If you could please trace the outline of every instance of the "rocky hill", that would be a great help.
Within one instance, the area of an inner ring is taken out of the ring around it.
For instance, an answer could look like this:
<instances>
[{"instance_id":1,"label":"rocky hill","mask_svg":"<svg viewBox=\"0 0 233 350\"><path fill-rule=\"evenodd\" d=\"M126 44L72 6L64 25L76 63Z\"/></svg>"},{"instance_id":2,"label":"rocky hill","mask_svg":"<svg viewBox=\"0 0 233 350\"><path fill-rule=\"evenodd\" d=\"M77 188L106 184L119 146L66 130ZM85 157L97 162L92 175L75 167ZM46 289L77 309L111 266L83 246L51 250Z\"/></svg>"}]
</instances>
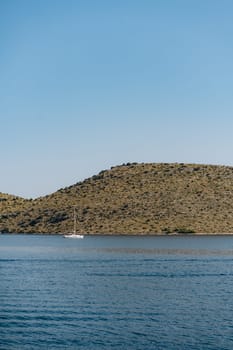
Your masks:
<instances>
[{"instance_id":1,"label":"rocky hill","mask_svg":"<svg viewBox=\"0 0 233 350\"><path fill-rule=\"evenodd\" d=\"M233 233L233 167L190 164L157 164L153 163L145 164L129 163L102 171L97 175L69 187L60 190L50 195L32 200L25 199L0 193L0 232L31 233L64 233L72 231L73 223L73 208L76 207L77 215L77 231L81 233L98 234L152 234L163 233L167 234L176 232L185 233Z\"/></svg>"}]
</instances>

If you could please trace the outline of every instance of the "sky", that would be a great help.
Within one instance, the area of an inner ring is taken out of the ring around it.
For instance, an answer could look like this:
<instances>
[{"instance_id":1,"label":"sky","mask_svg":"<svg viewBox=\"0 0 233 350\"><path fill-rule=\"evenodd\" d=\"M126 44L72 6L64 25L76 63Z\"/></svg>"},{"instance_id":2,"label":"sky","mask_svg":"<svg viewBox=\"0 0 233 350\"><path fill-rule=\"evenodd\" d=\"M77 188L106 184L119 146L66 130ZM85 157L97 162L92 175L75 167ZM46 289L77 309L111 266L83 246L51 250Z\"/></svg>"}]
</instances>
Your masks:
<instances>
[{"instance_id":1,"label":"sky","mask_svg":"<svg viewBox=\"0 0 233 350\"><path fill-rule=\"evenodd\" d=\"M31 198L46 195L96 174L100 171L126 162L176 162L233 165L233 20L233 0L26 0L0 0L0 158L1 162L0 183L0 192Z\"/></svg>"}]
</instances>

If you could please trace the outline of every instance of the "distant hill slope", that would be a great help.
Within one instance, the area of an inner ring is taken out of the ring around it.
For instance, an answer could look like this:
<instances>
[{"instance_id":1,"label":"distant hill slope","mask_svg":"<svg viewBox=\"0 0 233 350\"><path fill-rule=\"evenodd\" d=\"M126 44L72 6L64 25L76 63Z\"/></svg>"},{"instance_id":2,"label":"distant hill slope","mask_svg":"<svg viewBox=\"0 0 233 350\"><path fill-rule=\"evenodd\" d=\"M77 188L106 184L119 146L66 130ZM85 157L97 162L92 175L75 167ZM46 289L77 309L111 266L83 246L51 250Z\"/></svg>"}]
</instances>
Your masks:
<instances>
[{"instance_id":1,"label":"distant hill slope","mask_svg":"<svg viewBox=\"0 0 233 350\"><path fill-rule=\"evenodd\" d=\"M209 233L233 233L233 167L190 164L157 164L153 163L145 164L134 163L113 167L109 170L102 171L97 175L69 187L60 190L50 195L32 200L28 200L0 193L0 232L57 233L72 232L72 223L73 207L77 207L77 232L95 234L148 234L182 232Z\"/></svg>"}]
</instances>

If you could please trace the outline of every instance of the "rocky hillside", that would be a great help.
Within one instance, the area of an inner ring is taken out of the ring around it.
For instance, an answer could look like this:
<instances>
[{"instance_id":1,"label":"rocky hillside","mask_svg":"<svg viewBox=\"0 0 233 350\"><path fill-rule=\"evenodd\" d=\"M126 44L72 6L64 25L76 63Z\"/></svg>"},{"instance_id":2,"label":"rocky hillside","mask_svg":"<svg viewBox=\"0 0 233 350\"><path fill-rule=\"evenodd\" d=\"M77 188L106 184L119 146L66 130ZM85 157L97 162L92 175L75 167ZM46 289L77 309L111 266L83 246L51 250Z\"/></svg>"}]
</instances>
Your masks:
<instances>
[{"instance_id":1,"label":"rocky hillside","mask_svg":"<svg viewBox=\"0 0 233 350\"><path fill-rule=\"evenodd\" d=\"M28 200L0 193L0 232L33 233L64 233L72 231L73 223L73 207L77 208L77 231L81 233L100 234L148 234L181 232L182 233L233 233L233 167L190 164L142 164L132 163L114 167L109 170L102 171L97 175L69 187L60 190L50 195L32 200Z\"/></svg>"}]
</instances>

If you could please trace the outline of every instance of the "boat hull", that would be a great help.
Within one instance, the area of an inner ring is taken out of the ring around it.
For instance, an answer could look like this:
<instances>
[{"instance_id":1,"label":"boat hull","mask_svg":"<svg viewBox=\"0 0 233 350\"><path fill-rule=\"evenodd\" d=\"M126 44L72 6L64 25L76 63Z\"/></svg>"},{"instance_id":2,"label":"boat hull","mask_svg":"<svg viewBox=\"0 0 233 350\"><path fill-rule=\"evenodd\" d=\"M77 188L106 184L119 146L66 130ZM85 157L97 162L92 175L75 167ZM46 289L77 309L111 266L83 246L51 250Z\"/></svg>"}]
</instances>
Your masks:
<instances>
[{"instance_id":1,"label":"boat hull","mask_svg":"<svg viewBox=\"0 0 233 350\"><path fill-rule=\"evenodd\" d=\"M84 235L74 234L67 234L69 235L64 235L64 238L69 238L80 239L84 238Z\"/></svg>"}]
</instances>

